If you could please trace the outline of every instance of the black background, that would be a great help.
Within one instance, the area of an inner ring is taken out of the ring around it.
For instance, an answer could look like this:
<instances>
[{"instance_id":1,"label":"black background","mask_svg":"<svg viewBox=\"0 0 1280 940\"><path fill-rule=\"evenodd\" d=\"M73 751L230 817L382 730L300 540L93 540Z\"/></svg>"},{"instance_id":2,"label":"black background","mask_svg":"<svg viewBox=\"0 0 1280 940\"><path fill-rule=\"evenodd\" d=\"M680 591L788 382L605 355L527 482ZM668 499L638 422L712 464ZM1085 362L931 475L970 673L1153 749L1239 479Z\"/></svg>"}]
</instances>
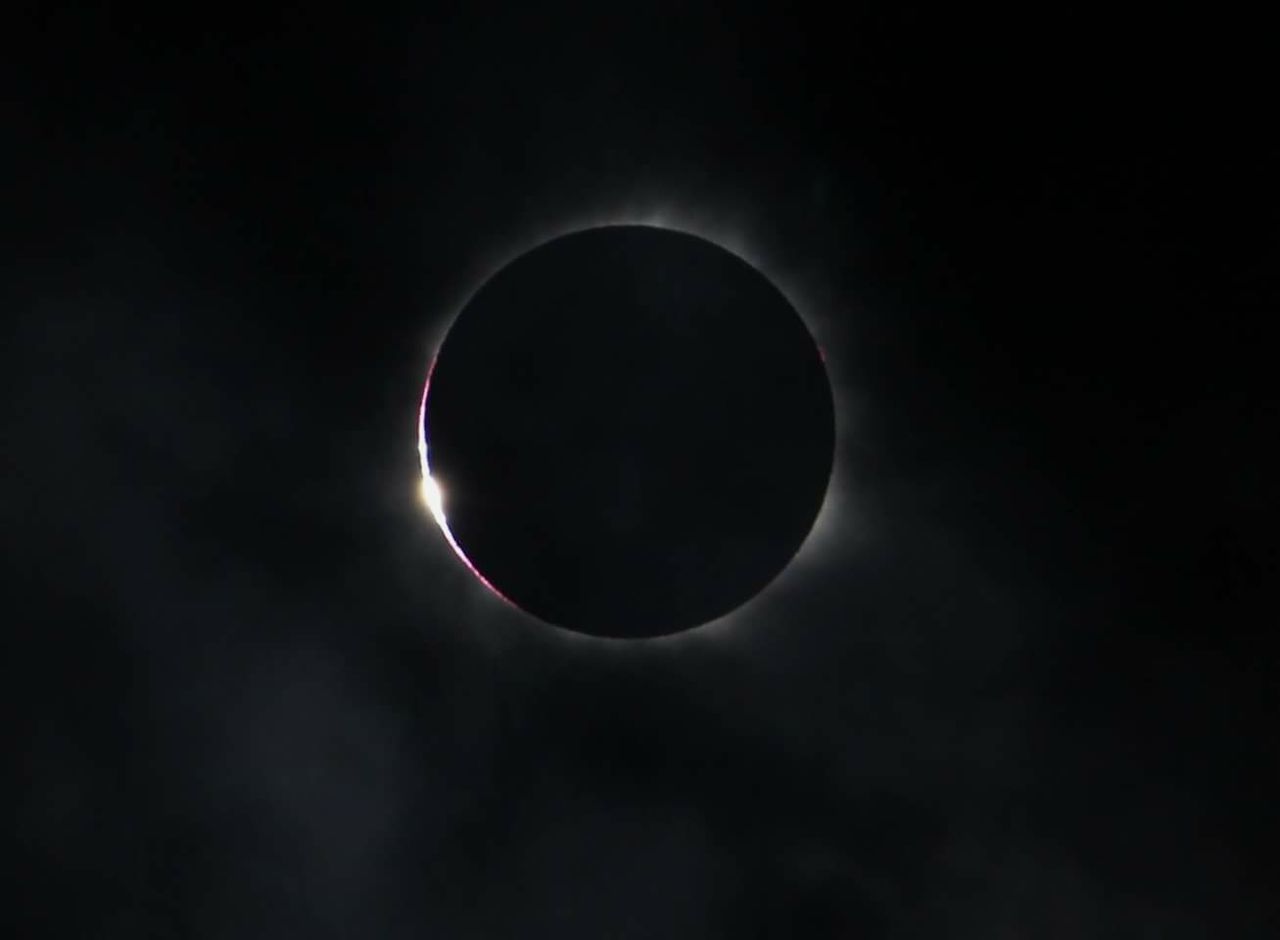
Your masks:
<instances>
[{"instance_id":1,"label":"black background","mask_svg":"<svg viewBox=\"0 0 1280 940\"><path fill-rule=\"evenodd\" d=\"M571 13L422 6L391 12L174 10L158 17L87 5L10 12L3 36L4 525L12 617L6 617L18 793L12 805L21 937L180 937L1262 937L1274 932L1275 499L1273 352L1262 331L1276 307L1276 197L1262 26L1219 12L1180 20L1087 10L957 11L939 19L902 4L813 13L652 5L635 13L604 4ZM506 612L461 571L416 498L415 408L429 354L460 300L505 256L584 221L631 221L658 216L741 249L791 294L827 349L841 417L836 509L779 588L736 618L679 639L636 646L577 641Z\"/></svg>"}]
</instances>

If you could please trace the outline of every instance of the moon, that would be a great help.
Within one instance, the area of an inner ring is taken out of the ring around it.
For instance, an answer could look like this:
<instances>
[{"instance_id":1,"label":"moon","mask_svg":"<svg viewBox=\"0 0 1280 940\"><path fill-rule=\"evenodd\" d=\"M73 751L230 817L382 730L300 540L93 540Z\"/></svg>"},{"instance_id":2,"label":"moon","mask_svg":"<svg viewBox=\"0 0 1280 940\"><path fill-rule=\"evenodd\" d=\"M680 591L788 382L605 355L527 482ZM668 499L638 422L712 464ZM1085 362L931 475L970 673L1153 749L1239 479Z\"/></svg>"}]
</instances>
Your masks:
<instances>
[{"instance_id":1,"label":"moon","mask_svg":"<svg viewBox=\"0 0 1280 940\"><path fill-rule=\"evenodd\" d=\"M757 596L790 563L813 526L830 481L835 443L834 400L821 351L799 315L770 279L734 253L690 233L642 225L595 227L557 237L517 257L487 280L458 313L432 361L419 413L424 500L453 550L487 588L537 619L581 634L641 639L675 633L721 618Z\"/></svg>"}]
</instances>

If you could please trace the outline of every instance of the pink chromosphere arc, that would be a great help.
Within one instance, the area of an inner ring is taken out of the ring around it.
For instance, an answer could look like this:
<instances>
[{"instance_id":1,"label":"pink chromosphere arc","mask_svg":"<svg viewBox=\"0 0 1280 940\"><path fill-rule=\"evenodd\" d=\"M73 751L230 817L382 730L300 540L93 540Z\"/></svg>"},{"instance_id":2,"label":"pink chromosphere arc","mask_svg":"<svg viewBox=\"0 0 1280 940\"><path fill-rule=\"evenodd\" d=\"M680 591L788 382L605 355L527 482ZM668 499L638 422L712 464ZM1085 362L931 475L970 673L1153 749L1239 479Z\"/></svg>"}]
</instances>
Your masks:
<instances>
[{"instance_id":1,"label":"pink chromosphere arc","mask_svg":"<svg viewBox=\"0 0 1280 940\"><path fill-rule=\"evenodd\" d=\"M418 417L418 447L422 477L422 497L452 550L479 582L495 595L512 606L518 606L490 582L470 560L450 530L444 508L444 493L438 481L432 476L429 459L429 447L426 426L426 408L432 378L439 355L433 357L429 367L421 399Z\"/></svg>"}]
</instances>

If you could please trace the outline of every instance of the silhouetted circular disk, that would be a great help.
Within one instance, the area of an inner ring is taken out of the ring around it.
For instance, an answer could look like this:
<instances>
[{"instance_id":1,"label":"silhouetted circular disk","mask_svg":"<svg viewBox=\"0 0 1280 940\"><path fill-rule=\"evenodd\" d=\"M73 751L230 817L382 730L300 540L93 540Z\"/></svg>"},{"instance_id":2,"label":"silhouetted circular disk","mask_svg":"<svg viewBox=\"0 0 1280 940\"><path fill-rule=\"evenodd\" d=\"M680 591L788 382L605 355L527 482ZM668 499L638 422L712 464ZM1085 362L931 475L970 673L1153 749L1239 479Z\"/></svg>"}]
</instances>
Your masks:
<instances>
[{"instance_id":1,"label":"silhouetted circular disk","mask_svg":"<svg viewBox=\"0 0 1280 940\"><path fill-rule=\"evenodd\" d=\"M676 632L728 613L763 589L790 561L810 530L825 495L833 460L834 427L832 394L818 348L800 318L776 287L744 260L707 241L685 233L643 226L611 226L572 233L532 249L495 274L464 307L437 353L425 399L423 428L431 477L440 488L447 527L461 555L493 589L538 618L576 631L603 636L644 637Z\"/></svg>"}]
</instances>

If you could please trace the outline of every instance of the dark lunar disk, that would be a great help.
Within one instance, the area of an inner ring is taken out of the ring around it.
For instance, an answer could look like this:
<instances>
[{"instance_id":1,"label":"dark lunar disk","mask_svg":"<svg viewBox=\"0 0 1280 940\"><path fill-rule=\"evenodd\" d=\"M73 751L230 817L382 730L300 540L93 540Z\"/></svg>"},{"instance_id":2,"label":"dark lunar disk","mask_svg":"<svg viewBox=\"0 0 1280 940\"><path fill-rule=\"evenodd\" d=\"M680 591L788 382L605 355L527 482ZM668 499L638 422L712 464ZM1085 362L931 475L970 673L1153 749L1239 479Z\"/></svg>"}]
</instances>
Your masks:
<instances>
[{"instance_id":1,"label":"dark lunar disk","mask_svg":"<svg viewBox=\"0 0 1280 940\"><path fill-rule=\"evenodd\" d=\"M497 591L531 615L578 632L610 637L646 637L678 632L728 613L762 590L792 559L814 523L830 477L834 445L833 398L818 347L787 299L758 271L726 250L690 234L643 226L611 226L568 234L527 252L494 275L467 304L449 331L434 363L423 411L430 474L441 490L447 526L466 561Z\"/></svg>"}]
</instances>

